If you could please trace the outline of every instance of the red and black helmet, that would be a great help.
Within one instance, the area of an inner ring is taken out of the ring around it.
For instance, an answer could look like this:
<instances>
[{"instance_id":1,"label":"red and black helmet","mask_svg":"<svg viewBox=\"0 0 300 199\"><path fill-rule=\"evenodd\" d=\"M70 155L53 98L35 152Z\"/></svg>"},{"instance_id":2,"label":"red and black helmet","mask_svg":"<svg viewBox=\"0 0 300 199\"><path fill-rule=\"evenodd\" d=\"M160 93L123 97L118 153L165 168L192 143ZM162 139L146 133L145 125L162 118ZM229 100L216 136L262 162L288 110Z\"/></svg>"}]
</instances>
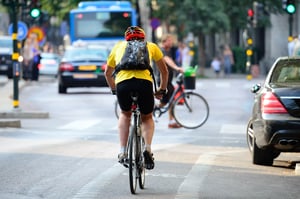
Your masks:
<instances>
[{"instance_id":1,"label":"red and black helmet","mask_svg":"<svg viewBox=\"0 0 300 199\"><path fill-rule=\"evenodd\" d=\"M141 40L145 39L145 33L143 29L137 26L130 26L130 28L129 26L125 32L125 37L126 41L129 41L135 39Z\"/></svg>"}]
</instances>

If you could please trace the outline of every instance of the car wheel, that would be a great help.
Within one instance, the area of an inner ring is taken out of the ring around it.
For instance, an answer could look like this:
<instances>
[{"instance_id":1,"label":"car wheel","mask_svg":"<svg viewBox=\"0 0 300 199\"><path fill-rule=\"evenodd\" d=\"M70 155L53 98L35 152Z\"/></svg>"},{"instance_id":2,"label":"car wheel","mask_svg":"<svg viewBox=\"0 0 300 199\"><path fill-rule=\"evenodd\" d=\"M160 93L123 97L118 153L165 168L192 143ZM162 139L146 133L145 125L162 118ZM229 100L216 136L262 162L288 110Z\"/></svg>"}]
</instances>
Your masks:
<instances>
[{"instance_id":1,"label":"car wheel","mask_svg":"<svg viewBox=\"0 0 300 199\"><path fill-rule=\"evenodd\" d=\"M255 141L255 137L253 137L253 149L252 156L253 164L269 166L273 165L274 153L270 148L261 149L257 146Z\"/></svg>"},{"instance_id":2,"label":"car wheel","mask_svg":"<svg viewBox=\"0 0 300 199\"><path fill-rule=\"evenodd\" d=\"M64 86L60 84L59 83L58 92L61 94L65 94L67 92L67 88Z\"/></svg>"},{"instance_id":3,"label":"car wheel","mask_svg":"<svg viewBox=\"0 0 300 199\"><path fill-rule=\"evenodd\" d=\"M246 136L247 140L247 144L250 152L253 153L254 137L253 125L252 120L249 120L247 127L247 132Z\"/></svg>"}]
</instances>

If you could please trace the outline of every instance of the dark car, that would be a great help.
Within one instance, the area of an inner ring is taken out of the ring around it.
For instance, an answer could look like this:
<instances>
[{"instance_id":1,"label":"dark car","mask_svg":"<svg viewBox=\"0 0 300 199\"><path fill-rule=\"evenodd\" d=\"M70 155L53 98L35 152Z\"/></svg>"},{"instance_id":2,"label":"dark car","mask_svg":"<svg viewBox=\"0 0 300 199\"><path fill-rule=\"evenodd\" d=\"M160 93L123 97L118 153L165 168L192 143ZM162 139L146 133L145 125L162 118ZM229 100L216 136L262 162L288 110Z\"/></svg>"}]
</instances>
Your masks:
<instances>
[{"instance_id":1,"label":"dark car","mask_svg":"<svg viewBox=\"0 0 300 199\"><path fill-rule=\"evenodd\" d=\"M280 57L273 64L267 76L263 85L257 84L252 88L252 92L255 93L254 104L251 117L247 127L247 141L249 148L252 153L252 160L254 164L263 165L273 165L273 160L279 156L281 152L300 152L300 57Z\"/></svg>"},{"instance_id":2,"label":"dark car","mask_svg":"<svg viewBox=\"0 0 300 199\"><path fill-rule=\"evenodd\" d=\"M2 75L6 75L9 79L13 78L13 63L12 59L13 45L12 37L10 36L0 36L0 74Z\"/></svg>"},{"instance_id":3,"label":"dark car","mask_svg":"<svg viewBox=\"0 0 300 199\"><path fill-rule=\"evenodd\" d=\"M76 87L108 87L106 80L104 76L104 72L109 51L107 49L100 46L84 46L80 47L71 47L66 50L59 66L58 77L58 93L67 93L67 88Z\"/></svg>"},{"instance_id":4,"label":"dark car","mask_svg":"<svg viewBox=\"0 0 300 199\"><path fill-rule=\"evenodd\" d=\"M40 62L38 66L39 70L39 75L48 76L50 76L57 77L58 73L58 70L61 58L58 54L52 53L41 53L41 57Z\"/></svg>"}]
</instances>

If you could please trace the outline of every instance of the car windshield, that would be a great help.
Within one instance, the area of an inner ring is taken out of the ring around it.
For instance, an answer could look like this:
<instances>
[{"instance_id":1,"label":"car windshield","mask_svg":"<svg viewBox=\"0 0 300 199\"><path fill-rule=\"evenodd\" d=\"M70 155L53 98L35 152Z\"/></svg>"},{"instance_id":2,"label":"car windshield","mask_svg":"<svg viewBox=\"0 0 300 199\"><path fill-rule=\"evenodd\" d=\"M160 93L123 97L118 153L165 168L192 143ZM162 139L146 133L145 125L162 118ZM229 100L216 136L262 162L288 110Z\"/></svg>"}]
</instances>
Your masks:
<instances>
[{"instance_id":1,"label":"car windshield","mask_svg":"<svg viewBox=\"0 0 300 199\"><path fill-rule=\"evenodd\" d=\"M12 49L13 45L12 40L10 39L1 39L0 37L0 47L8 48Z\"/></svg>"},{"instance_id":2,"label":"car windshield","mask_svg":"<svg viewBox=\"0 0 300 199\"><path fill-rule=\"evenodd\" d=\"M72 48L74 49L70 49L65 52L64 58L70 60L91 59L96 60L106 60L108 55L107 51L105 49L95 48Z\"/></svg>"},{"instance_id":3,"label":"car windshield","mask_svg":"<svg viewBox=\"0 0 300 199\"><path fill-rule=\"evenodd\" d=\"M285 84L300 85L300 60L296 59L292 59L294 60L282 60L278 62L272 74L271 80L270 83L273 84L277 85L280 84Z\"/></svg>"}]
</instances>

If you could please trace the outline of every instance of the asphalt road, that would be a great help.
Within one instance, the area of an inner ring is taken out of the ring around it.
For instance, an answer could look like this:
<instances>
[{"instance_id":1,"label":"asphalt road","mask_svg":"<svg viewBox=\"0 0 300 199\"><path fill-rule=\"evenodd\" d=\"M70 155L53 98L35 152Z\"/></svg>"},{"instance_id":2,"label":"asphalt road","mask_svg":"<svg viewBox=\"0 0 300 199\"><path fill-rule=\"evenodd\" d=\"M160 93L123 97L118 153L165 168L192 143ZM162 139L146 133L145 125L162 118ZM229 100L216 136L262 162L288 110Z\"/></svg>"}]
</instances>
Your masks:
<instances>
[{"instance_id":1,"label":"asphalt road","mask_svg":"<svg viewBox=\"0 0 300 199\"><path fill-rule=\"evenodd\" d=\"M249 90L251 86L259 80L249 81L240 77L235 77L228 79L202 79L197 82L197 91L206 98L210 106L210 116L206 124L200 128L195 130L167 128L167 115L163 115L156 124L156 129L152 147L155 157L155 169L147 172L145 190L137 190L138 194L134 196L130 194L128 182L128 170L117 163L118 145L117 121L113 112L113 104L116 96L111 96L107 88L95 88L71 89L67 95L59 95L57 91L57 81L50 79L44 79L37 83L30 84L23 88L20 94L21 108L25 110L32 110L50 113L48 118L41 118L21 119L23 128L0 128L0 194L0 198L10 199L45 198L49 199L84 198L153 198L157 199L224 198L298 198L300 180L295 168L300 159L299 154L282 154L274 163L272 167L259 166L251 164L251 157L246 144L246 125L251 109L253 97Z\"/></svg>"}]
</instances>

